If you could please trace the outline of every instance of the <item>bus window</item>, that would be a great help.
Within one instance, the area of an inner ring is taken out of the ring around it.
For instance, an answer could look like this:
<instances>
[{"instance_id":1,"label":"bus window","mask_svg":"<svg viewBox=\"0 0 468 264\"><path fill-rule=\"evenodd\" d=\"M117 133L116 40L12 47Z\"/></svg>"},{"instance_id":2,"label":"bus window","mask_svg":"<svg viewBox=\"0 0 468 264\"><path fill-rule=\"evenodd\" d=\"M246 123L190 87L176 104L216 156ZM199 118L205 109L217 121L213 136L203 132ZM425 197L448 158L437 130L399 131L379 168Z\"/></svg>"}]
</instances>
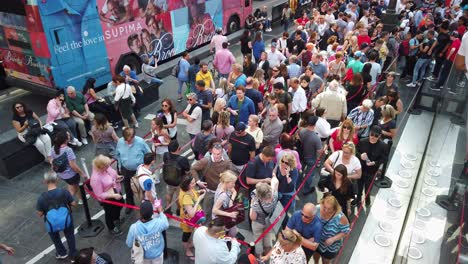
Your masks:
<instances>
[{"instance_id":1,"label":"bus window","mask_svg":"<svg viewBox=\"0 0 468 264\"><path fill-rule=\"evenodd\" d=\"M245 7L249 7L250 5L250 0L245 0Z\"/></svg>"}]
</instances>

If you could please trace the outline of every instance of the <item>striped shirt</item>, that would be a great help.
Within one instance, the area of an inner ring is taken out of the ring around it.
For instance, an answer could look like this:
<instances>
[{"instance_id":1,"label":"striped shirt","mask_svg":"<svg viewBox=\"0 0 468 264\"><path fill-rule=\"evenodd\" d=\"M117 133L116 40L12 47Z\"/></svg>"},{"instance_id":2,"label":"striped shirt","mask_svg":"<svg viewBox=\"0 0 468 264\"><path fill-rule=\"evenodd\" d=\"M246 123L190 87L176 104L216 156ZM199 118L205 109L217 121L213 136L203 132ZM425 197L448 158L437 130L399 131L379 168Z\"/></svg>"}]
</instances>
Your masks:
<instances>
[{"instance_id":1,"label":"striped shirt","mask_svg":"<svg viewBox=\"0 0 468 264\"><path fill-rule=\"evenodd\" d=\"M361 126L366 125L368 126L364 129L359 129L357 133L359 138L368 137L370 129L372 125L374 117L374 113L372 109L369 109L369 110L365 112L361 111L361 106L359 106L355 108L348 114L348 118L352 120L355 126Z\"/></svg>"},{"instance_id":2,"label":"striped shirt","mask_svg":"<svg viewBox=\"0 0 468 264\"><path fill-rule=\"evenodd\" d=\"M326 251L334 253L339 251L343 243L342 239L335 241L332 245L328 246L325 245L325 241L329 238L334 236L340 233L349 233L350 229L349 224L344 225L340 224L340 220L345 215L341 212L332 217L330 220L325 220L321 218L320 213L320 205L317 205L317 215L321 221L323 226L322 231L320 243L318 247L321 253Z\"/></svg>"}]
</instances>

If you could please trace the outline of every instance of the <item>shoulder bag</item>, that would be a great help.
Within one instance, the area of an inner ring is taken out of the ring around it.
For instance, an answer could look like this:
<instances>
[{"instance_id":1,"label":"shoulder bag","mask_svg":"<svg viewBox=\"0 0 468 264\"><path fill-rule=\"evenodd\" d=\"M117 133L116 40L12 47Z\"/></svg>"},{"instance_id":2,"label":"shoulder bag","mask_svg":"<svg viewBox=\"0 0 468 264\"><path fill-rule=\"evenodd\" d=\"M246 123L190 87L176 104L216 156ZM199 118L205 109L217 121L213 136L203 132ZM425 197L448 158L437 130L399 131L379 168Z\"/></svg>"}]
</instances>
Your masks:
<instances>
[{"instance_id":1,"label":"shoulder bag","mask_svg":"<svg viewBox=\"0 0 468 264\"><path fill-rule=\"evenodd\" d=\"M320 177L319 182L325 180L330 176L330 172L329 172L324 168L326 167L323 167L320 172ZM340 156L340 152L338 152L338 155L334 162L333 161L332 168L334 168L336 163Z\"/></svg>"}]
</instances>

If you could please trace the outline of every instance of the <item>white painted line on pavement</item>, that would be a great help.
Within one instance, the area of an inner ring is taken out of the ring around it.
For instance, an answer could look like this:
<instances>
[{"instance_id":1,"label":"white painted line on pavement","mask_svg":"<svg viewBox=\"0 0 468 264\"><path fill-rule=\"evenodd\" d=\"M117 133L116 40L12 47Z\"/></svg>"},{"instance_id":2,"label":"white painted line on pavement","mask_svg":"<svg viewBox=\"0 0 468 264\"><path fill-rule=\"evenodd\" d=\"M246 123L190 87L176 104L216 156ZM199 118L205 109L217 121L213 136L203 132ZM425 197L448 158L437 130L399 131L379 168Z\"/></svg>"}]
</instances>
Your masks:
<instances>
[{"instance_id":1,"label":"white painted line on pavement","mask_svg":"<svg viewBox=\"0 0 468 264\"><path fill-rule=\"evenodd\" d=\"M151 114L147 114L144 118L144 119L149 120L153 120L156 116L157 115Z\"/></svg>"},{"instance_id":2,"label":"white painted line on pavement","mask_svg":"<svg viewBox=\"0 0 468 264\"><path fill-rule=\"evenodd\" d=\"M53 244L41 252L33 258L26 263L27 264L33 264L37 262L43 258L43 257L51 252L55 249L55 246ZM101 210L90 219L95 220L96 220L100 218L100 217L104 215L104 210ZM192 151L190 148L181 155L184 156L185 156L191 153ZM76 235L80 226L79 226L74 229L74 234ZM66 242L66 238L64 237L61 239L63 244L63 242ZM124 200L126 196L127 195L123 195ZM162 169L160 169L160 173L162 173ZM193 155L194 154L190 155L193 156Z\"/></svg>"},{"instance_id":3,"label":"white painted line on pavement","mask_svg":"<svg viewBox=\"0 0 468 264\"><path fill-rule=\"evenodd\" d=\"M41 259L46 255L53 251L55 248L55 246L53 244L37 255L32 259L27 262L26 264L33 264L37 262ZM96 220L102 216L104 215L104 210L101 210L90 219L95 220ZM74 229L74 234L76 235L80 226L79 226ZM61 243L66 242L66 238L64 237L60 240L63 242Z\"/></svg>"}]
</instances>

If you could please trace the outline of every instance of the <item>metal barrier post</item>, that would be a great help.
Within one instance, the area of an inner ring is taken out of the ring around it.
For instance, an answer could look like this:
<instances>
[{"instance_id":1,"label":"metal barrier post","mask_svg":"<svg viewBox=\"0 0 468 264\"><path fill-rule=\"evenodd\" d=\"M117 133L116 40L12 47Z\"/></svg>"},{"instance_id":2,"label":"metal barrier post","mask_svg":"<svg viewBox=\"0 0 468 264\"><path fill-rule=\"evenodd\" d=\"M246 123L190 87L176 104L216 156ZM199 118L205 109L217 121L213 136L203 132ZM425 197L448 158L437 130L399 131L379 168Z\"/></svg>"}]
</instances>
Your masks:
<instances>
[{"instance_id":1,"label":"metal barrier post","mask_svg":"<svg viewBox=\"0 0 468 264\"><path fill-rule=\"evenodd\" d=\"M85 213L86 219L86 223L81 224L78 230L78 234L82 237L94 237L98 235L104 228L104 224L99 220L92 220L90 214L88 204L86 197L86 193L82 182L79 186L80 191L82 199L83 199L83 208Z\"/></svg>"}]
</instances>

